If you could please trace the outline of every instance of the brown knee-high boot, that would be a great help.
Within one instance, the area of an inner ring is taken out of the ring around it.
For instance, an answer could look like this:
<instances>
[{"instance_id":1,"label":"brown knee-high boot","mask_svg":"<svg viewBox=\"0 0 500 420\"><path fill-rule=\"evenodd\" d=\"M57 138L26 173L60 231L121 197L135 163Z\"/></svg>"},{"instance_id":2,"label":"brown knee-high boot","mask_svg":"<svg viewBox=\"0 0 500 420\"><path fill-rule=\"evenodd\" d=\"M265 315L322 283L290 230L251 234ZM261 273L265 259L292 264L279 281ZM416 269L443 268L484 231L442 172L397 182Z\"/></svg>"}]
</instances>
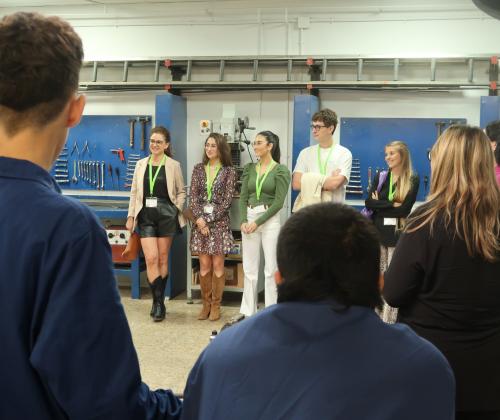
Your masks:
<instances>
[{"instance_id":1,"label":"brown knee-high boot","mask_svg":"<svg viewBox=\"0 0 500 420\"><path fill-rule=\"evenodd\" d=\"M212 283L212 302L209 320L214 321L220 319L220 308L222 299L223 291L225 284L225 272L222 276L218 277L213 272Z\"/></svg>"},{"instance_id":2,"label":"brown knee-high boot","mask_svg":"<svg viewBox=\"0 0 500 420\"><path fill-rule=\"evenodd\" d=\"M199 312L198 320L204 320L208 319L211 310L212 294L212 271L209 272L202 276L201 273L199 274L201 294L202 299L203 307L200 313Z\"/></svg>"}]
</instances>

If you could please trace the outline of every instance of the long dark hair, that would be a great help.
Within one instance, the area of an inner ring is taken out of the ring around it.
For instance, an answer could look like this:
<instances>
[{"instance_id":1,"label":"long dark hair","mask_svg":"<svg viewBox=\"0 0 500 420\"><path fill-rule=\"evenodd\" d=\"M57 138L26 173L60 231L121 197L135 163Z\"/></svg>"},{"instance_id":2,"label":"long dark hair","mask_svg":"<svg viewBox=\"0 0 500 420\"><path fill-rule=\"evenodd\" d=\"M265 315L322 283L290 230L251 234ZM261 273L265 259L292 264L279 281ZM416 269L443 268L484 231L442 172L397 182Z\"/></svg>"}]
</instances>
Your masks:
<instances>
[{"instance_id":1,"label":"long dark hair","mask_svg":"<svg viewBox=\"0 0 500 420\"><path fill-rule=\"evenodd\" d=\"M280 158L281 156L279 144L279 138L277 135L270 131L262 131L257 134L257 136L261 136L265 138L268 144L272 144L273 146L271 150L271 154L272 158L275 162L280 163Z\"/></svg>"},{"instance_id":2,"label":"long dark hair","mask_svg":"<svg viewBox=\"0 0 500 420\"><path fill-rule=\"evenodd\" d=\"M172 154L171 137L169 130L163 126L157 126L153 128L152 127L150 135L157 133L163 135L167 144L170 144L168 148L164 152L167 156L172 157Z\"/></svg>"},{"instance_id":3,"label":"long dark hair","mask_svg":"<svg viewBox=\"0 0 500 420\"><path fill-rule=\"evenodd\" d=\"M232 166L232 161L230 148L224 136L218 133L212 133L206 138L204 146L210 138L214 139L216 143L220 161L223 166ZM204 149L202 161L205 166L209 160Z\"/></svg>"}]
</instances>

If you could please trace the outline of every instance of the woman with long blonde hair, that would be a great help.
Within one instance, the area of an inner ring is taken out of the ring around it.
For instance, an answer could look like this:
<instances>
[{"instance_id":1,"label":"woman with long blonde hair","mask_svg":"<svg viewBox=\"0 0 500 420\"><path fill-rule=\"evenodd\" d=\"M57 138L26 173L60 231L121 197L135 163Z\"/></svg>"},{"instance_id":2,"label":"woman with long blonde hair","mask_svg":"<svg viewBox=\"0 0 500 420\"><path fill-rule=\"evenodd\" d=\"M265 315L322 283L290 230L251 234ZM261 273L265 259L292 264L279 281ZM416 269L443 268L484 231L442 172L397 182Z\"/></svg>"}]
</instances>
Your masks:
<instances>
[{"instance_id":1,"label":"woman with long blonde hair","mask_svg":"<svg viewBox=\"0 0 500 420\"><path fill-rule=\"evenodd\" d=\"M381 243L381 273L386 270L390 262L402 228L405 223L405 219L409 215L416 200L420 181L418 175L413 171L409 149L403 141L393 141L385 146L385 159L389 169L381 172L376 175L372 183L372 187L365 202L366 208L373 211L372 219L380 235ZM397 310L385 304L380 315L385 322L394 323L397 315Z\"/></svg>"},{"instance_id":2,"label":"woman with long blonde hair","mask_svg":"<svg viewBox=\"0 0 500 420\"><path fill-rule=\"evenodd\" d=\"M448 359L456 377L456 419L500 419L500 281L500 191L494 175L492 151L487 137L480 128L467 126L451 126L439 137L431 152L431 184L428 199L408 219L406 228L398 243L390 266L385 274L384 297L389 304L399 308L398 321L406 324L437 346Z\"/></svg>"}]
</instances>

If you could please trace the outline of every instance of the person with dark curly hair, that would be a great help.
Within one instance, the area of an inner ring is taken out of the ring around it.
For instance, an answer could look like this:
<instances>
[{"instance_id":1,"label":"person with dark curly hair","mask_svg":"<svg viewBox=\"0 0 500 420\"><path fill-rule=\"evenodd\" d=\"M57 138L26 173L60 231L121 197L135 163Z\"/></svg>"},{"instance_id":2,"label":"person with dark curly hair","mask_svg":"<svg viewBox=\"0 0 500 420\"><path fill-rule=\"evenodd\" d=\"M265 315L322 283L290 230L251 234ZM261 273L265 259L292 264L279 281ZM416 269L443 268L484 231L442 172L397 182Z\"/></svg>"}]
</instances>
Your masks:
<instances>
[{"instance_id":1,"label":"person with dark curly hair","mask_svg":"<svg viewBox=\"0 0 500 420\"><path fill-rule=\"evenodd\" d=\"M275 277L278 288L278 303L226 329L216 336L203 352L189 375L184 393L184 418L190 420L225 419L296 420L313 419L346 420L355 419L454 420L454 378L449 365L443 355L429 342L419 337L408 326L385 324L373 310L381 305L380 246L376 229L371 222L351 207L332 203L308 206L291 216L283 226L278 239L277 254L278 271Z\"/></svg>"}]
</instances>

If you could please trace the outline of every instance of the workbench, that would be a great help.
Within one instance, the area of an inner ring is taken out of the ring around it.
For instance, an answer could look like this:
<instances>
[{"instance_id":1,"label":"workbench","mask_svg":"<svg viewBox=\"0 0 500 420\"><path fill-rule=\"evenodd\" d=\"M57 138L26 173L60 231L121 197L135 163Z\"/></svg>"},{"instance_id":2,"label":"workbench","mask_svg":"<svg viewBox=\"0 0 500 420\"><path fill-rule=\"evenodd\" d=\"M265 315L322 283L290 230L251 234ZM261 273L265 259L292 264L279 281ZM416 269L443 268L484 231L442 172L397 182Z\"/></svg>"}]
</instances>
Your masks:
<instances>
[{"instance_id":1,"label":"workbench","mask_svg":"<svg viewBox=\"0 0 500 420\"><path fill-rule=\"evenodd\" d=\"M127 217L128 207L128 200L95 200L97 199L88 200L82 199L81 201L87 204L95 213L99 218L104 226L117 225L125 225ZM141 295L140 282L140 276L142 271L145 271L146 268L144 259L141 252L141 255L135 260L131 262L129 266L125 264L114 264L114 272L116 276L124 276L129 278L131 283L131 297L134 299L140 299Z\"/></svg>"}]
</instances>

